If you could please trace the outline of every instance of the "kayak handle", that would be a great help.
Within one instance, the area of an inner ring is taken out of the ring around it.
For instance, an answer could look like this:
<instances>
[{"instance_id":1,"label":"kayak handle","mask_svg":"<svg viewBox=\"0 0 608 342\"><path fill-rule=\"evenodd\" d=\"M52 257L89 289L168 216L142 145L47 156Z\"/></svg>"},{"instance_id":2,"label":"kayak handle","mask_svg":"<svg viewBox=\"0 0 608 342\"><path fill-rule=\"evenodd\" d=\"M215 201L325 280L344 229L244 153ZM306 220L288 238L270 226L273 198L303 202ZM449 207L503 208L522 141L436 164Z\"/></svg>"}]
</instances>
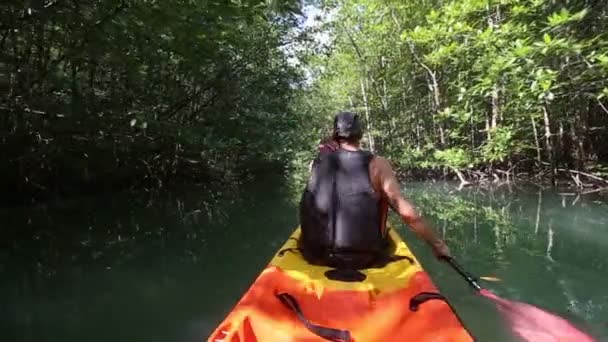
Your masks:
<instances>
[{"instance_id":1,"label":"kayak handle","mask_svg":"<svg viewBox=\"0 0 608 342\"><path fill-rule=\"evenodd\" d=\"M418 311L419 308L421 304L429 300L435 300L433 299L447 301L445 297L439 293L429 292L421 292L416 295L410 299L410 301L409 306L411 311Z\"/></svg>"},{"instance_id":2,"label":"kayak handle","mask_svg":"<svg viewBox=\"0 0 608 342\"><path fill-rule=\"evenodd\" d=\"M309 331L318 336L333 342L353 342L350 332L347 330L336 329L313 324L306 318L297 300L291 295L287 293L278 293L274 295L288 308L295 313L298 319Z\"/></svg>"},{"instance_id":3,"label":"kayak handle","mask_svg":"<svg viewBox=\"0 0 608 342\"><path fill-rule=\"evenodd\" d=\"M442 259L448 262L450 266L460 274L476 291L480 291L482 288L478 283L475 277L469 273L464 270L456 261L453 257L442 257Z\"/></svg>"}]
</instances>

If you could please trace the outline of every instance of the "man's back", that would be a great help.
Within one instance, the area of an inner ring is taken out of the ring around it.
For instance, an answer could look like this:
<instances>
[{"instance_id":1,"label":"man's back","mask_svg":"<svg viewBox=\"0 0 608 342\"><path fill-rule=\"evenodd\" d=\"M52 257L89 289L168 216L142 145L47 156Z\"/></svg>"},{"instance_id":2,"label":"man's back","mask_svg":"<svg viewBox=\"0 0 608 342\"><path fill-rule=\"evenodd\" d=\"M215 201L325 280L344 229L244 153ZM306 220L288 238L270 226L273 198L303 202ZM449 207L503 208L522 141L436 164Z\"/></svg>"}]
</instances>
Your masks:
<instances>
[{"instance_id":1,"label":"man's back","mask_svg":"<svg viewBox=\"0 0 608 342\"><path fill-rule=\"evenodd\" d=\"M374 158L371 153L361 150L340 150L333 152L321 154L314 163L311 177L302 198L300 209L300 217L302 229L301 246L307 251L322 257L331 254L355 254L363 256L367 263L377 256L385 254L386 242L382 233L384 225L386 206L381 205L381 197L372 185L370 174L370 161Z\"/></svg>"},{"instance_id":2,"label":"man's back","mask_svg":"<svg viewBox=\"0 0 608 342\"><path fill-rule=\"evenodd\" d=\"M395 193L395 190L399 190L399 184L395 176L389 161L385 158L374 154L369 164L369 175L370 181L375 192L385 200L389 201L389 199L399 195ZM363 151L362 149L356 148L349 148L348 151Z\"/></svg>"},{"instance_id":3,"label":"man's back","mask_svg":"<svg viewBox=\"0 0 608 342\"><path fill-rule=\"evenodd\" d=\"M378 250L378 240L382 240L382 229L386 220L388 206L393 208L418 236L430 244L437 256L449 256L449 250L443 241L438 238L410 203L401 195L400 186L389 162L380 156L372 156L360 149L360 141L364 135L359 117L356 113L342 112L335 116L332 143L334 148L326 150L335 152L321 152L323 156L329 156L322 165L313 167L311 178L302 198L300 209L300 216L302 231L301 244L313 249L317 247L330 253L344 242L346 246L354 241L355 247L351 249L363 251ZM343 175L337 187L335 180L341 177L340 170L349 163L332 164L331 160L336 160L335 155L367 156L364 164L359 163ZM318 179L317 170L324 170L322 179ZM360 172L360 166L365 165L365 172ZM348 182L362 183L354 186ZM337 224L340 219L347 224ZM373 219L367 219L368 212ZM369 236L366 242L365 235Z\"/></svg>"}]
</instances>

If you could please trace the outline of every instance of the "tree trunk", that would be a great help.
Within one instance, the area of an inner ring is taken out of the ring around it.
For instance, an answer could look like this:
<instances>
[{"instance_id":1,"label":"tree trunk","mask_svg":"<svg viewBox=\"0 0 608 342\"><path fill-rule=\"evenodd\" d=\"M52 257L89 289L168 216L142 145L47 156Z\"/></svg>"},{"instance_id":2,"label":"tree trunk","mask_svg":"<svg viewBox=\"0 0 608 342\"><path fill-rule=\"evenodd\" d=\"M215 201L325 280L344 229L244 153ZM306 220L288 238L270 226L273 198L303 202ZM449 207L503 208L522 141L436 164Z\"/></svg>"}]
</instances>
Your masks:
<instances>
[{"instance_id":1,"label":"tree trunk","mask_svg":"<svg viewBox=\"0 0 608 342\"><path fill-rule=\"evenodd\" d=\"M355 104L353 100L352 96L350 96L348 97L350 105L350 106L352 110L355 110Z\"/></svg>"},{"instance_id":2,"label":"tree trunk","mask_svg":"<svg viewBox=\"0 0 608 342\"><path fill-rule=\"evenodd\" d=\"M491 129L496 129L497 125L498 118L500 114L499 101L499 96L497 86L493 87L491 103L492 101L492 107L491 112L492 110L491 123Z\"/></svg>"},{"instance_id":3,"label":"tree trunk","mask_svg":"<svg viewBox=\"0 0 608 342\"><path fill-rule=\"evenodd\" d=\"M416 125L416 147L419 152L421 148L421 127L419 122L417 122Z\"/></svg>"},{"instance_id":4,"label":"tree trunk","mask_svg":"<svg viewBox=\"0 0 608 342\"><path fill-rule=\"evenodd\" d=\"M537 162L538 160L539 164L542 162L541 151L540 143L538 137L538 129L537 131L535 120L533 116L531 115L530 117L532 126L534 139L536 150L537 158Z\"/></svg>"},{"instance_id":5,"label":"tree trunk","mask_svg":"<svg viewBox=\"0 0 608 342\"><path fill-rule=\"evenodd\" d=\"M490 118L486 115L485 125L485 129L487 136L487 141L490 141L491 139L491 133Z\"/></svg>"},{"instance_id":6,"label":"tree trunk","mask_svg":"<svg viewBox=\"0 0 608 342\"><path fill-rule=\"evenodd\" d=\"M582 125L581 121L581 117L577 120L575 120L575 123L571 125L571 131L572 139L574 143L575 147L576 169L580 171L584 169L585 153L583 138L578 133L582 131L581 127Z\"/></svg>"},{"instance_id":7,"label":"tree trunk","mask_svg":"<svg viewBox=\"0 0 608 342\"><path fill-rule=\"evenodd\" d=\"M4 50L4 45L10 33L10 29L6 29L2 34L0 38L0 50Z\"/></svg>"},{"instance_id":8,"label":"tree trunk","mask_svg":"<svg viewBox=\"0 0 608 342\"><path fill-rule=\"evenodd\" d=\"M367 93L366 89L367 77L364 77L360 78L360 83L362 96L363 96L365 112L366 122L366 131L370 150L373 154L375 151L374 141L372 131L372 126L370 118L370 113ZM366 79L364 84L364 78Z\"/></svg>"},{"instance_id":9,"label":"tree trunk","mask_svg":"<svg viewBox=\"0 0 608 342\"><path fill-rule=\"evenodd\" d=\"M405 114L409 112L407 110L408 106L406 92L407 87L406 85L405 78L402 74L401 77L401 81L402 89L401 93L402 107L401 112ZM402 135L400 133L399 139L401 143L402 146L405 146L405 141ZM419 138L418 125L416 122L416 135L417 139ZM409 126L411 129L413 121L415 120L409 120L410 122ZM404 131L402 130L398 130L402 132Z\"/></svg>"},{"instance_id":10,"label":"tree trunk","mask_svg":"<svg viewBox=\"0 0 608 342\"><path fill-rule=\"evenodd\" d=\"M13 44L12 48L13 52L13 73L9 72L10 76L9 91L9 106L12 110L13 123L11 129L11 133L14 133L21 129L24 120L23 116L23 112L17 103L17 99L21 93L21 81L22 77L21 70L21 61L19 51L19 43L14 30L11 30L11 39Z\"/></svg>"},{"instance_id":11,"label":"tree trunk","mask_svg":"<svg viewBox=\"0 0 608 342\"><path fill-rule=\"evenodd\" d=\"M564 140L564 129L562 120L559 120L559 129L557 138L558 138L556 151L555 152L556 156L555 156L558 161L567 163L567 160L564 159L566 146Z\"/></svg>"},{"instance_id":12,"label":"tree trunk","mask_svg":"<svg viewBox=\"0 0 608 342\"><path fill-rule=\"evenodd\" d=\"M386 77L383 77L382 83L383 89L383 95L381 99L382 101L383 111L385 115L389 121L390 127L389 136L392 141L395 137L396 131L397 131L397 127L394 116L390 114L389 107L389 99L387 87ZM401 138L401 142L403 143L403 139Z\"/></svg>"},{"instance_id":13,"label":"tree trunk","mask_svg":"<svg viewBox=\"0 0 608 342\"><path fill-rule=\"evenodd\" d=\"M433 120L434 132L439 131L440 142L442 147L445 146L445 138L444 129L442 123L436 123L436 116L441 110L441 94L437 79L436 71L433 70L424 63L421 60L415 52L413 44L410 42L408 45L413 57L418 64L427 72L427 81L429 90L431 90L432 94L432 114Z\"/></svg>"},{"instance_id":14,"label":"tree trunk","mask_svg":"<svg viewBox=\"0 0 608 342\"><path fill-rule=\"evenodd\" d=\"M389 103L387 87L386 81L386 77L384 76L382 78L382 89L379 89L378 81L377 83L374 79L371 79L373 85L377 95L380 99L382 112L383 117L389 122L390 128L388 131L388 135L390 140L394 140L394 138L396 127L394 117L390 114L389 109ZM385 68L386 68L385 59L382 55L380 58L380 67L382 71L383 69L383 74L386 75Z\"/></svg>"},{"instance_id":15,"label":"tree trunk","mask_svg":"<svg viewBox=\"0 0 608 342\"><path fill-rule=\"evenodd\" d=\"M551 131L551 125L548 108L546 104L543 104L542 108L543 112L544 125L545 131L545 141L547 153L547 157L551 165L552 179L552 184L555 185L556 179L556 168L554 154L554 149L552 136Z\"/></svg>"},{"instance_id":16,"label":"tree trunk","mask_svg":"<svg viewBox=\"0 0 608 342\"><path fill-rule=\"evenodd\" d=\"M499 87L497 83L495 83L492 88L491 99L491 118L486 122L487 136L487 140L490 141L492 136L491 131L496 129L497 127L499 116L501 115L500 110ZM495 28L499 26L501 21L500 12L500 6L493 8L488 1L487 10L488 14L487 21L488 27Z\"/></svg>"},{"instance_id":17,"label":"tree trunk","mask_svg":"<svg viewBox=\"0 0 608 342\"><path fill-rule=\"evenodd\" d=\"M77 82L77 69L76 65L72 64L71 65L71 113L72 117L76 117L78 115L82 114L80 110L81 105L80 104L80 99L79 88Z\"/></svg>"}]
</instances>

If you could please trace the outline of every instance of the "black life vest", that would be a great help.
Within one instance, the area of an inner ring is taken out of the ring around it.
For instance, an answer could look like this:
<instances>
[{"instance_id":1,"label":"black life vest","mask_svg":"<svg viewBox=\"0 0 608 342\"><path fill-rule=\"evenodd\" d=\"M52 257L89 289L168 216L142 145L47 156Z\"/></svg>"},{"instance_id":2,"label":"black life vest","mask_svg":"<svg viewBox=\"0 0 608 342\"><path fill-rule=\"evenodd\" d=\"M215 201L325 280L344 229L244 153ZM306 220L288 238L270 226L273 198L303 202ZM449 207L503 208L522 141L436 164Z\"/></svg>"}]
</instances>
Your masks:
<instances>
[{"instance_id":1,"label":"black life vest","mask_svg":"<svg viewBox=\"0 0 608 342\"><path fill-rule=\"evenodd\" d=\"M321 153L314 162L311 176L302 196L300 204L300 215L301 235L299 241L299 247L306 259L326 259L328 255L345 254L365 254L369 256L380 256L384 254L387 244L383 234L386 218L387 207L372 186L369 171L369 164L373 157L369 151L347 151L341 149L335 152Z\"/></svg>"}]
</instances>

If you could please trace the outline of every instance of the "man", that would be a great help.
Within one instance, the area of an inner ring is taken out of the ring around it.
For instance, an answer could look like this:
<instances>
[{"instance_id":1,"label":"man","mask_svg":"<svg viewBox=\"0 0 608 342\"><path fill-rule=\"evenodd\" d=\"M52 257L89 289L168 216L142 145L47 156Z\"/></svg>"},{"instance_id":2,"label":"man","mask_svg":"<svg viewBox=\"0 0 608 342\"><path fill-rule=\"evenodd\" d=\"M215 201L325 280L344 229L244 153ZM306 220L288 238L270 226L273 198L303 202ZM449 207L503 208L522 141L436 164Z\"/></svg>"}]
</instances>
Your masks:
<instances>
[{"instance_id":1,"label":"man","mask_svg":"<svg viewBox=\"0 0 608 342\"><path fill-rule=\"evenodd\" d=\"M371 267L386 257L388 242L386 238L386 222L389 206L393 208L418 236L429 244L437 257L451 256L448 247L435 233L409 202L401 195L400 186L388 161L360 148L360 142L363 132L357 113L343 112L335 116L333 137L339 149L321 149L318 157L314 160L310 179L300 201L301 236L299 240L299 246L305 258L311 263L340 268L353 268L357 269Z\"/></svg>"}]
</instances>

